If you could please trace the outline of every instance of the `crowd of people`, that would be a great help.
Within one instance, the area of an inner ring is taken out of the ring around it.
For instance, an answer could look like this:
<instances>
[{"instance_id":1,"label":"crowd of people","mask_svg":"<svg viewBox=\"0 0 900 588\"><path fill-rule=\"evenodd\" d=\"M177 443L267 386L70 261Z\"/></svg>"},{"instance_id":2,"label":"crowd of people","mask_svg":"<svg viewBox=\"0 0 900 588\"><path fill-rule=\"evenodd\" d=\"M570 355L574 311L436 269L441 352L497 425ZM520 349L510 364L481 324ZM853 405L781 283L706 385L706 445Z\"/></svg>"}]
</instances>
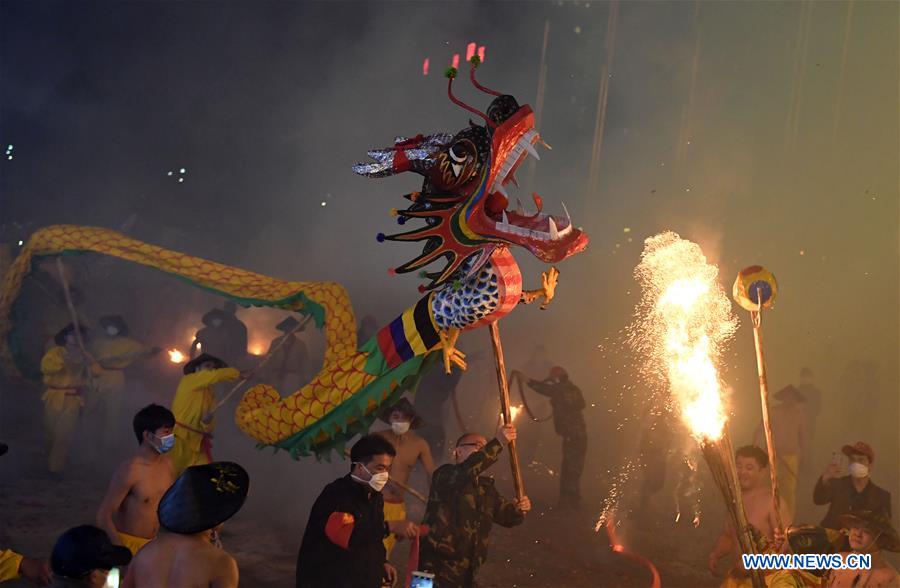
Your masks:
<instances>
[{"instance_id":1,"label":"crowd of people","mask_svg":"<svg viewBox=\"0 0 900 588\"><path fill-rule=\"evenodd\" d=\"M233 558L215 548L219 526L240 507L220 503L218 494L204 494L204 484L217 484L219 493L228 469L243 503L250 482L240 465L213 461L211 442L215 428L215 385L252 376L233 367L217 353L239 362L246 347L246 331L229 303L204 315L170 408L150 403L132 418L137 450L115 470L92 524L72 529L61 536L49 562L3 551L0 580L22 576L41 586L104 586L109 569L126 568L123 586L237 586L238 570ZM427 424L410 401L403 397L377 415L388 426L363 437L350 449L350 473L326 486L312 508L297 561L296 586L377 586L397 584L397 572L388 562L397 540L414 542L420 572L434 577L437 587L473 586L478 569L486 559L491 525L519 525L532 505L527 496L505 499L485 474L517 432L513 424L500 426L492 440L476 433L464 433L453 445L452 462L436 468L432 447L443 448L446 435L440 418L433 419L435 427L427 439L416 433ZM70 324L57 333L42 360L48 469L55 480L64 468L69 444L85 402L108 403L109 414L115 414L124 385L124 367L160 351L131 339L122 317L102 317L100 337L82 325ZM560 506L578 507L586 442L583 395L561 367L554 367L544 380L525 378L530 388L551 400L556 431L562 437L563 459ZM271 342L275 377L286 383L309 375L297 369L308 357L303 341L296 336L304 326L291 317L276 326L283 334ZM442 382L446 391L417 404L437 416L459 377ZM415 467L420 465L431 487L427 498L408 486ZM421 522L409 521L405 499L416 495L427 505ZM373 319L365 319L360 331L371 330Z\"/></svg>"},{"instance_id":2,"label":"crowd of people","mask_svg":"<svg viewBox=\"0 0 900 588\"><path fill-rule=\"evenodd\" d=\"M876 452L869 443L862 441L844 445L839 453L835 452L824 471L817 479L811 495L804 498L797 493L800 474L811 462L812 441L821 407L821 393L815 385L812 369L802 368L798 386L787 385L773 396L778 403L771 410L771 427L777 461L775 465L780 499L779 512L775 511L769 471L770 465L762 422L754 433L754 443L737 449L735 458L744 511L748 522L758 535L761 550L811 553L872 554L872 568L868 570L817 570L803 574L782 572L778 578L782 586L822 586L885 587L900 586L900 574L884 557L884 551L900 551L900 541L892 523L891 494L872 480ZM736 532L727 524L717 539L708 559L709 571L716 573L720 559L729 559L729 570L721 586L725 588L751 586L750 576L742 564ZM818 525L798 524L798 501L829 507Z\"/></svg>"},{"instance_id":3,"label":"crowd of people","mask_svg":"<svg viewBox=\"0 0 900 588\"><path fill-rule=\"evenodd\" d=\"M245 364L248 332L229 303L204 315L170 408L152 403L134 414L133 431L138 449L115 470L92 524L75 527L60 535L49 561L0 550L0 581L21 576L37 584L58 587L102 587L113 568L124 570L122 586L238 586L238 564L220 545L219 530L241 507L250 488L247 472L235 463L214 461L211 443L216 425L216 384L251 378L253 373L232 366ZM487 473L518 434L514 424L500 425L492 437L468 431L454 440L450 463L438 464L447 444L443 405L453 396L460 376L446 377L437 370L421 382L428 392L384 407L377 416L386 426L361 437L350 449L348 473L324 487L312 507L296 562L296 587L388 587L402 583L390 558L399 540L410 542L406 587L414 574L432 579L436 588L474 587L479 569L486 561L492 526L516 527L532 508L528 496L503 497ZM761 551L863 553L874 557L871 570L787 571L769 575L770 586L899 586L900 577L881 554L900 549L900 539L891 524L891 494L871 480L875 459L873 447L862 441L842 447L847 466L836 455L816 483L811 502L829 507L820 525L796 525L799 471L810 461L811 439L821 401L810 370L804 368L799 386L787 386L776 393L771 422L782 502L776 511L769 482L769 458L761 425L752 444L737 449L735 463L746 518ZM131 338L122 316L101 316L99 334L72 322L56 334L41 359L47 468L53 480L63 471L71 438L84 407L89 404L107 435L116 425L127 367L160 351ZM546 369L541 380L514 370L511 375L549 403L554 430L561 444L558 507L562 510L581 508L581 480L588 444L584 395L564 368L530 361L527 370ZM284 390L301 385L311 374L300 322L290 316L275 327L282 333L270 344L270 374ZM647 415L656 432L641 439L649 474L642 483L642 501L662 487L671 429L662 415ZM727 523L716 539L707 563L714 574L723 560L729 561L723 587L751 586L749 573L742 567L736 530ZM426 497L410 486L414 469L420 467L429 487ZM412 520L406 501L415 497L425 505L422 520ZM369 335L375 321L367 317L359 328L361 336Z\"/></svg>"}]
</instances>

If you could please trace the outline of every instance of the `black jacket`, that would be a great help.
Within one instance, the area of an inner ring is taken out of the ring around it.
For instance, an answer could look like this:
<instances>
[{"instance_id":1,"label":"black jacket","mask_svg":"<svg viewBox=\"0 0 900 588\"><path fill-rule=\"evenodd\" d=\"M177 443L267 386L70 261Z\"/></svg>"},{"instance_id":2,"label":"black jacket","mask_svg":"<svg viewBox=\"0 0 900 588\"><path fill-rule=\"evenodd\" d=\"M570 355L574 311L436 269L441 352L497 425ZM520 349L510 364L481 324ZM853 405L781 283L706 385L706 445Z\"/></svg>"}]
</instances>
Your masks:
<instances>
[{"instance_id":1,"label":"black jacket","mask_svg":"<svg viewBox=\"0 0 900 588\"><path fill-rule=\"evenodd\" d=\"M885 512L888 517L892 516L891 505L891 493L877 486L870 480L862 492L857 492L849 475L833 479L825 484L820 476L815 486L813 496L813 500L816 505L830 504L829 509L825 517L821 522L821 526L833 529L841 529L840 516L863 510L870 510L874 512Z\"/></svg>"},{"instance_id":2,"label":"black jacket","mask_svg":"<svg viewBox=\"0 0 900 588\"><path fill-rule=\"evenodd\" d=\"M349 474L327 485L316 500L311 511L298 556L296 579L296 588L379 588L382 583L386 553L383 542L386 532L383 510L383 496L368 486L354 481ZM333 513L347 513L353 517L353 525L347 548L337 545L326 534L326 524Z\"/></svg>"},{"instance_id":3,"label":"black jacket","mask_svg":"<svg viewBox=\"0 0 900 588\"><path fill-rule=\"evenodd\" d=\"M557 434L563 437L586 437L586 429L583 414L585 403L581 390L570 381L561 382L541 381L532 379L526 383L537 393L550 398L553 414L554 427Z\"/></svg>"}]
</instances>

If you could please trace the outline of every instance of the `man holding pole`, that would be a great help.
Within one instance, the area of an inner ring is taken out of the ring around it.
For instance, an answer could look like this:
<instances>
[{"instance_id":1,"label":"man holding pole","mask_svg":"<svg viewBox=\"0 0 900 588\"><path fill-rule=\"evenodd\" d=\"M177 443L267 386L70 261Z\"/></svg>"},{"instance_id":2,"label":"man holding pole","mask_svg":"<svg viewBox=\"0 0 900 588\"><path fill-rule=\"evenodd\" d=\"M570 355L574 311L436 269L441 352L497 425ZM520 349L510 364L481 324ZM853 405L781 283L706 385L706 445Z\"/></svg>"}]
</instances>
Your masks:
<instances>
[{"instance_id":1,"label":"man holding pole","mask_svg":"<svg viewBox=\"0 0 900 588\"><path fill-rule=\"evenodd\" d=\"M524 516L531 508L531 502L527 496L515 501L502 497L495 487L493 479L480 475L496 462L503 448L501 442L508 445L516 440L516 428L510 424L499 427L495 438L488 442L482 435L467 433L458 439L454 453L454 464L444 464L434 472L429 499L423 522L430 530L421 542L420 569L435 574L435 588L461 588L473 586L478 568L486 561L489 533L494 523L507 527L517 526L524 521Z\"/></svg>"},{"instance_id":2,"label":"man holding pole","mask_svg":"<svg viewBox=\"0 0 900 588\"><path fill-rule=\"evenodd\" d=\"M553 420L556 433L562 437L562 451L563 457L561 466L559 504L560 508L577 508L580 504L580 482L584 466L587 448L586 424L583 415L585 403L581 390L571 382L565 369L555 365L544 380L527 379L528 386L538 393L550 399L553 412Z\"/></svg>"},{"instance_id":3,"label":"man holding pole","mask_svg":"<svg viewBox=\"0 0 900 588\"><path fill-rule=\"evenodd\" d=\"M770 490L766 483L768 460L767 452L757 446L745 446L736 450L735 461L743 506L747 522L770 544L777 543L778 519L773 509ZM751 587L751 579L740 566L738 542L732 525L727 523L720 534L708 559L708 566L711 572L715 573L719 560L732 553L737 561L722 584L721 588ZM790 524L789 514L782 502L781 522L786 525Z\"/></svg>"},{"instance_id":4,"label":"man holding pole","mask_svg":"<svg viewBox=\"0 0 900 588\"><path fill-rule=\"evenodd\" d=\"M211 447L212 434L215 427L213 406L215 400L212 388L217 383L236 380L242 375L237 369L229 367L220 359L204 353L187 363L182 370L184 374L178 386L172 407L176 420L175 432L176 444L171 453L176 477L192 465L204 465L212 462Z\"/></svg>"},{"instance_id":5,"label":"man holding pole","mask_svg":"<svg viewBox=\"0 0 900 588\"><path fill-rule=\"evenodd\" d=\"M63 469L68 453L71 437L75 430L84 402L85 392L92 374L96 375L101 369L86 352L82 343L87 335L87 329L82 326L76 328L74 324L70 324L59 332L54 339L55 345L42 357L41 366L45 391L41 398L44 404L44 424L49 473L57 477Z\"/></svg>"},{"instance_id":6,"label":"man holding pole","mask_svg":"<svg viewBox=\"0 0 900 588\"><path fill-rule=\"evenodd\" d=\"M384 518L386 522L405 521L407 517L403 486L408 484L412 471L417 463L421 463L430 480L435 468L428 443L411 430L423 427L424 423L415 412L411 403L402 397L398 402L382 411L378 417L390 425L390 429L375 432L390 443L397 450L390 469L390 480L382 493L384 501ZM392 532L384 541L388 559L399 538Z\"/></svg>"}]
</instances>

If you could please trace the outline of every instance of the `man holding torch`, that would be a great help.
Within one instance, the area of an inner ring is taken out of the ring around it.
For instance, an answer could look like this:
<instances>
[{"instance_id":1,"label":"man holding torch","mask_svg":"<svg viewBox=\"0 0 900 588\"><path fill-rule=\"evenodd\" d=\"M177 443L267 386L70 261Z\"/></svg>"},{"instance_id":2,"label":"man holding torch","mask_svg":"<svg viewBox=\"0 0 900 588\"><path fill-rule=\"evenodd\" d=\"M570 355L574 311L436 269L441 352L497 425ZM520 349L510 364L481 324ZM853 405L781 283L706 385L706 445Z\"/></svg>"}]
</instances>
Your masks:
<instances>
[{"instance_id":1,"label":"man holding torch","mask_svg":"<svg viewBox=\"0 0 900 588\"><path fill-rule=\"evenodd\" d=\"M502 497L495 487L493 479L480 475L496 462L505 445L516 439L516 430L513 424L499 426L495 439L488 442L482 435L467 433L458 438L454 452L454 464L444 464L434 472L431 489L423 523L429 527L429 533L422 540L419 568L435 574L435 588L460 588L473 586L478 568L486 561L489 533L494 523L507 527L517 526L524 521L524 516L531 508L531 502L527 496L515 501Z\"/></svg>"},{"instance_id":2,"label":"man holding torch","mask_svg":"<svg viewBox=\"0 0 900 588\"><path fill-rule=\"evenodd\" d=\"M747 523L752 526L769 545L780 544L782 537L776 538L778 520L773 510L770 491L766 482L768 463L767 453L758 446L751 445L739 448L736 452L735 459L738 480L740 487L742 501ZM721 558L730 554L735 554L735 561L739 562L740 551L733 527L730 523L726 523L708 559L708 566L711 572L715 573L718 563ZM751 586L751 582L745 571L736 563L721 586L725 588L735 588L741 586ZM786 525L790 523L786 505L782 503L781 521Z\"/></svg>"}]
</instances>

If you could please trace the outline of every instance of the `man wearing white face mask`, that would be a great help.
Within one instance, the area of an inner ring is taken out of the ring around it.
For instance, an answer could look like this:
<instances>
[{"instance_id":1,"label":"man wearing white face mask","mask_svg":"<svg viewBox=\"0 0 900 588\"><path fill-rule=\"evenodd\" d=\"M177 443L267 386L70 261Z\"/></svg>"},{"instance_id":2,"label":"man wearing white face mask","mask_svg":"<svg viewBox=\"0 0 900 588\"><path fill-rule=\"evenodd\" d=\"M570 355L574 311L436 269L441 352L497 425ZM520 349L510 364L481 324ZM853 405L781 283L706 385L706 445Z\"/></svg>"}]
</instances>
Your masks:
<instances>
[{"instance_id":1,"label":"man wearing white face mask","mask_svg":"<svg viewBox=\"0 0 900 588\"><path fill-rule=\"evenodd\" d=\"M376 432L393 445L397 453L390 470L390 479L404 485L408 483L413 469L418 462L423 466L430 480L435 468L428 442L411 430L423 427L425 423L416 413L410 402L402 397L397 403L386 408L379 416L381 420L390 424L390 429ZM403 489L397 485L389 483L383 491L385 506L384 515L387 522L406 520L407 515ZM399 538L392 533L384 540L388 558Z\"/></svg>"},{"instance_id":2,"label":"man wearing white face mask","mask_svg":"<svg viewBox=\"0 0 900 588\"><path fill-rule=\"evenodd\" d=\"M845 445L841 451L850 459L849 474L842 476L842 468L840 463L833 460L817 482L814 490L813 499L816 505L830 504L829 509L821 524L824 528L841 529L840 517L846 515L865 510L877 512L885 512L891 517L891 496L889 492L877 486L869 479L875 455L871 446L861 441L853 445Z\"/></svg>"},{"instance_id":3,"label":"man wearing white face mask","mask_svg":"<svg viewBox=\"0 0 900 588\"><path fill-rule=\"evenodd\" d=\"M96 517L97 526L105 530L114 544L126 546L134 555L147 543L156 537L159 530L157 507L162 497L175 480L174 466L168 453L177 441L174 434L175 418L172 412L162 406L151 404L137 413L133 421L133 431L139 443L138 451L130 458L121 464L114 474Z\"/></svg>"},{"instance_id":4,"label":"man wearing white face mask","mask_svg":"<svg viewBox=\"0 0 900 588\"><path fill-rule=\"evenodd\" d=\"M351 463L350 473L326 485L312 507L298 556L296 576L296 588L379 588L386 579L393 587L397 579L396 569L388 563L383 539L391 532L412 537L419 531L414 524L406 522L385 523L383 513L383 500L381 491L388 482L390 468L396 453L392 445L379 435L370 434L363 437L353 446L350 453Z\"/></svg>"}]
</instances>

